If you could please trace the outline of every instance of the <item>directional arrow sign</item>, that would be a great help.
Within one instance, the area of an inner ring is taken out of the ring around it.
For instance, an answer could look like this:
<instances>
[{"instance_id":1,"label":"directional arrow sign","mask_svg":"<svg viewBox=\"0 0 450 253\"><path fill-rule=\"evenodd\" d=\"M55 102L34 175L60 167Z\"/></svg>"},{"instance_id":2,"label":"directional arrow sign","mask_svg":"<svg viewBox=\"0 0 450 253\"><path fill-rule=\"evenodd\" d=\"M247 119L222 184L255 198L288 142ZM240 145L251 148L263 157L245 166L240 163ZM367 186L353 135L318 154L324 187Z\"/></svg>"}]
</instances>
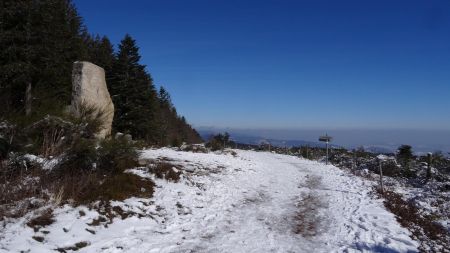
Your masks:
<instances>
[{"instance_id":1,"label":"directional arrow sign","mask_svg":"<svg viewBox=\"0 0 450 253\"><path fill-rule=\"evenodd\" d=\"M333 137L329 136L325 135L326 136L321 136L319 137L319 141L324 142L331 142L332 138Z\"/></svg>"}]
</instances>

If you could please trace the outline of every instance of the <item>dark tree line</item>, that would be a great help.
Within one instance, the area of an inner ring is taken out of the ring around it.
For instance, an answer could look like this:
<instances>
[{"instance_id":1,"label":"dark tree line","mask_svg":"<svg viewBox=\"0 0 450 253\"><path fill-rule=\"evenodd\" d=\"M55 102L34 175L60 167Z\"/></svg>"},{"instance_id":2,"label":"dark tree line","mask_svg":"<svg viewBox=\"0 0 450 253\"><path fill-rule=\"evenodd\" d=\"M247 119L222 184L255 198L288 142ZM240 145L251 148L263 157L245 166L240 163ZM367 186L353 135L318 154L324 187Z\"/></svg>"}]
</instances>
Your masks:
<instances>
[{"instance_id":1,"label":"dark tree line","mask_svg":"<svg viewBox=\"0 0 450 253\"><path fill-rule=\"evenodd\" d=\"M161 145L200 142L201 140L197 132L188 124L184 118L178 115L167 91L163 87L158 91L153 83L151 76L140 62L139 50L134 39L127 34L119 44L117 53L107 36L90 35L71 0L2 0L0 6L0 118L7 119L25 117L30 121L39 119L47 114L60 115L70 103L72 65L74 61L89 61L104 68L106 73L108 87L115 106L115 115L113 126L115 132L130 133L134 138Z\"/></svg>"},{"instance_id":2,"label":"dark tree line","mask_svg":"<svg viewBox=\"0 0 450 253\"><path fill-rule=\"evenodd\" d=\"M0 109L2 114L23 112L28 115L60 105L67 104L70 98L71 86L70 87L72 63L77 60L84 60L88 58L87 48L83 41L88 37L85 28L71 1L55 0L40 1L36 0L3 0L0 7L0 90Z\"/></svg>"}]
</instances>

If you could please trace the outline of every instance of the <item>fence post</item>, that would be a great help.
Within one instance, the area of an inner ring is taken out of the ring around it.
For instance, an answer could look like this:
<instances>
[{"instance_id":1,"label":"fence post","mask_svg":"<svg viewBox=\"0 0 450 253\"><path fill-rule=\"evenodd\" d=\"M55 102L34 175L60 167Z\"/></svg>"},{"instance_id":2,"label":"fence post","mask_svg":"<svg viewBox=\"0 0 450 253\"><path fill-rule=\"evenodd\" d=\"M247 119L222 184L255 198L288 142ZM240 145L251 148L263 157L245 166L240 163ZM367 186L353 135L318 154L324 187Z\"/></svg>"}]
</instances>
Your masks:
<instances>
[{"instance_id":1,"label":"fence post","mask_svg":"<svg viewBox=\"0 0 450 253\"><path fill-rule=\"evenodd\" d=\"M379 166L380 182L380 189L382 194L384 194L383 183L383 176L382 165L382 161L380 158L379 162Z\"/></svg>"},{"instance_id":2,"label":"fence post","mask_svg":"<svg viewBox=\"0 0 450 253\"><path fill-rule=\"evenodd\" d=\"M355 150L352 154L352 158L351 167L352 171L355 170Z\"/></svg>"},{"instance_id":3,"label":"fence post","mask_svg":"<svg viewBox=\"0 0 450 253\"><path fill-rule=\"evenodd\" d=\"M427 155L427 172L426 177L427 181L431 179L431 175L432 159L432 155L433 154L429 153Z\"/></svg>"}]
</instances>

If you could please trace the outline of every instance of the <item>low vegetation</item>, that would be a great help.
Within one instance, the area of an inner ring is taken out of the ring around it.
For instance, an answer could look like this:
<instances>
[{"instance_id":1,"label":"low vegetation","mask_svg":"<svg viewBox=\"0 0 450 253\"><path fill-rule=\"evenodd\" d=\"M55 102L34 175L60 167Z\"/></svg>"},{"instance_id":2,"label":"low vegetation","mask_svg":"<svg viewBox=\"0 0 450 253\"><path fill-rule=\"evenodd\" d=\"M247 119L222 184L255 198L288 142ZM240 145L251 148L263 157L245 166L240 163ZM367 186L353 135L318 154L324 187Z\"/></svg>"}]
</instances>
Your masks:
<instances>
[{"instance_id":1,"label":"low vegetation","mask_svg":"<svg viewBox=\"0 0 450 253\"><path fill-rule=\"evenodd\" d=\"M133 196L152 197L154 184L151 180L141 178L135 175L125 173L126 170L137 166L138 155L134 142L121 134L117 137L99 141L94 138L99 126L98 121L99 115L92 117L85 115L79 119L64 115L60 117L48 116L32 124L22 132L15 129L19 126L10 125L0 133L2 137L2 155L0 163L2 168L0 176L0 219L7 217L19 217L30 211L49 204L54 205L69 203L73 205L86 204L99 200L121 200Z\"/></svg>"},{"instance_id":2,"label":"low vegetation","mask_svg":"<svg viewBox=\"0 0 450 253\"><path fill-rule=\"evenodd\" d=\"M421 244L419 250L422 252L439 252L448 249L448 245L450 245L450 236L448 231L436 221L438 217L428 214L424 214L423 211L412 202L404 200L401 194L389 190L385 190L381 196L384 200L384 204L389 211L396 215L397 220L402 226L407 228L412 232L414 239L419 241Z\"/></svg>"},{"instance_id":3,"label":"low vegetation","mask_svg":"<svg viewBox=\"0 0 450 253\"><path fill-rule=\"evenodd\" d=\"M386 158L381 161L377 158L378 154L366 152L361 148L353 151L340 150L332 153L331 162L341 168L348 169L357 175L363 175L367 178L378 182L380 177L380 162L383 170L384 192L377 191L384 200L385 207L397 216L398 223L410 230L414 237L420 244L420 252L445 252L450 242L450 230L441 221L450 220L450 213L448 206L450 199L449 189L450 181L450 174L447 170L450 166L450 160L446 158L439 152L430 155L416 156L410 145L402 145L395 154L385 154Z\"/></svg>"},{"instance_id":4,"label":"low vegetation","mask_svg":"<svg viewBox=\"0 0 450 253\"><path fill-rule=\"evenodd\" d=\"M92 189L89 193L85 195L83 201L88 202L98 200L123 200L128 198L132 196L134 197L151 198L153 195L153 189L155 185L151 180L140 177L136 175L125 173L120 173L107 177L103 182Z\"/></svg>"},{"instance_id":5,"label":"low vegetation","mask_svg":"<svg viewBox=\"0 0 450 253\"><path fill-rule=\"evenodd\" d=\"M229 147L233 147L235 146L235 142L233 141L231 141L230 136L226 131L225 133L221 133L214 135L211 136L206 144L206 147L210 149L212 151L222 150L225 148Z\"/></svg>"},{"instance_id":6,"label":"low vegetation","mask_svg":"<svg viewBox=\"0 0 450 253\"><path fill-rule=\"evenodd\" d=\"M154 166L149 168L149 172L153 174L158 178L162 179L166 179L168 181L177 182L180 180L181 172L179 166L177 166L167 162L159 162Z\"/></svg>"},{"instance_id":7,"label":"low vegetation","mask_svg":"<svg viewBox=\"0 0 450 253\"><path fill-rule=\"evenodd\" d=\"M154 183L126 173L126 169L137 167L137 146L144 147L189 144L202 142L200 136L184 117L178 114L167 90L161 86L157 91L150 74L140 60L141 56L136 42L130 35L126 35L115 48L106 36L91 36L71 0L43 0L39 1L10 1L2 5L0 28L3 38L0 42L0 124L0 219L7 217L19 217L30 211L49 204L56 205L64 203L80 204L96 200L121 199L131 196L152 196ZM101 109L85 105L79 107L75 116L66 108L71 104L72 70L74 61L88 61L104 68L107 87L113 101L115 110L111 138L100 142L95 138L105 117ZM178 173L169 171L165 177L171 180L177 180Z\"/></svg>"},{"instance_id":8,"label":"low vegetation","mask_svg":"<svg viewBox=\"0 0 450 253\"><path fill-rule=\"evenodd\" d=\"M46 209L39 215L31 219L27 224L27 226L31 227L35 232L39 231L40 229L50 225L56 220L54 220L53 211L50 209Z\"/></svg>"}]
</instances>

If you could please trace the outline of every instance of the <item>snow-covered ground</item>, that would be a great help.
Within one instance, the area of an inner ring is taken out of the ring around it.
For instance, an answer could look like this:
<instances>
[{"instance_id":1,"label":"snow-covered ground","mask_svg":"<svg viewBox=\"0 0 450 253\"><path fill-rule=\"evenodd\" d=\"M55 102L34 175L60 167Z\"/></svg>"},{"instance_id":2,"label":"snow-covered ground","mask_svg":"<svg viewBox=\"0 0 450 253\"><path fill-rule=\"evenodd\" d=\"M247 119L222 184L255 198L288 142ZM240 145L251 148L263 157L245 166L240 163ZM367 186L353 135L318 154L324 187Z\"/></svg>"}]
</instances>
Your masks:
<instances>
[{"instance_id":1,"label":"snow-covered ground","mask_svg":"<svg viewBox=\"0 0 450 253\"><path fill-rule=\"evenodd\" d=\"M56 222L36 232L26 225L31 215L6 224L0 231L0 252L53 252L58 248L68 250L77 243L84 242L88 245L78 250L81 252L270 252L416 252L418 244L410 238L409 232L397 223L394 216L384 208L383 203L370 194L371 182L349 174L335 167L294 157L269 153L236 150L237 155L225 154L179 152L170 149L144 150L142 157L148 159L164 158L174 164L182 165L185 170L181 181L177 183L156 179L145 170L136 169L129 172L154 179L157 186L153 199L129 199L123 202L113 202L111 206L120 206L123 210L141 214L122 219L117 217L112 221L95 226L90 223L99 216L99 212L83 207L74 208L66 206L54 210ZM41 242L36 241L33 236L43 238Z\"/></svg>"}]
</instances>

